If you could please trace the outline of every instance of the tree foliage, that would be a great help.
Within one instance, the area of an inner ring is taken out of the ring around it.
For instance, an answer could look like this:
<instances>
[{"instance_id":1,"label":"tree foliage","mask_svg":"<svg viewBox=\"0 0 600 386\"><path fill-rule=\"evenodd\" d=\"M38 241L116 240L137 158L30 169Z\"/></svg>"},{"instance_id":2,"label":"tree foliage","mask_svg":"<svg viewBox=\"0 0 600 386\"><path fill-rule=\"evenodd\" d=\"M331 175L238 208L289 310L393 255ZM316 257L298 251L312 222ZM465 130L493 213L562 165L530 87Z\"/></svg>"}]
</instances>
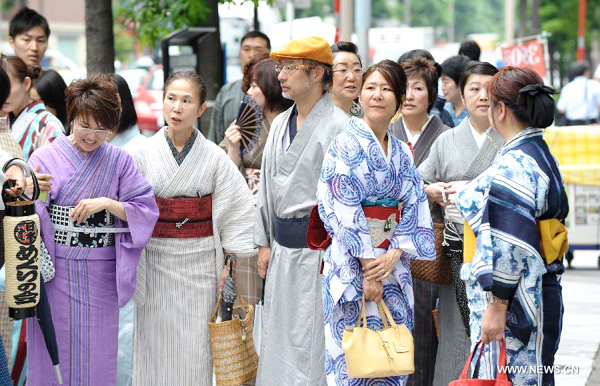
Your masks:
<instances>
[{"instance_id":1,"label":"tree foliage","mask_svg":"<svg viewBox=\"0 0 600 386\"><path fill-rule=\"evenodd\" d=\"M153 48L159 40L171 32L182 28L194 26L204 26L210 15L211 9L207 0L118 0L116 4L117 10L117 19L125 23L133 23L135 31L142 44ZM222 3L242 3L248 1L252 1L257 5L259 0L218 0ZM267 0L270 4L272 0Z\"/></svg>"},{"instance_id":2,"label":"tree foliage","mask_svg":"<svg viewBox=\"0 0 600 386\"><path fill-rule=\"evenodd\" d=\"M491 0L474 2L470 0L419 0L421 1L411 1L410 15L411 27L430 26L436 27L437 39L448 39L446 26L454 24L456 40L462 40L470 33L495 33L502 34L504 26L503 11L504 0ZM399 25L404 23L404 1L384 0L373 0L372 8L373 26L377 27L376 20L383 20L394 21ZM454 13L450 12L452 4L454 9Z\"/></svg>"},{"instance_id":3,"label":"tree foliage","mask_svg":"<svg viewBox=\"0 0 600 386\"><path fill-rule=\"evenodd\" d=\"M576 60L576 52L578 33L578 0L545 0L541 2L540 11L542 30L552 33L552 35L549 39L549 43L551 54L558 52L556 64L561 74L561 78L565 78L571 63ZM587 0L586 27L585 35L586 49L588 53L591 46L591 42L600 40L600 0Z\"/></svg>"}]
</instances>

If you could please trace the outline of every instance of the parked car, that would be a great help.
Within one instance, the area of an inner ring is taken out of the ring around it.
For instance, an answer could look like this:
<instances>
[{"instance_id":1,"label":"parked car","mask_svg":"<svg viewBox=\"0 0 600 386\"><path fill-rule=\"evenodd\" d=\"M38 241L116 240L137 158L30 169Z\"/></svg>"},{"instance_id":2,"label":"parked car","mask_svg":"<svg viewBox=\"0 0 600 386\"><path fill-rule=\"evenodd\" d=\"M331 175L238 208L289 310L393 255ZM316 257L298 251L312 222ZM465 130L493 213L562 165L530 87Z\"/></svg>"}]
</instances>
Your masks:
<instances>
[{"instance_id":1,"label":"parked car","mask_svg":"<svg viewBox=\"0 0 600 386\"><path fill-rule=\"evenodd\" d=\"M162 110L163 106L163 90L164 84L163 69L162 65L157 65L151 68L135 92L136 94L134 101L135 108L138 118L138 125L141 132L146 135L151 135L158 131L164 124L164 119Z\"/></svg>"}]
</instances>

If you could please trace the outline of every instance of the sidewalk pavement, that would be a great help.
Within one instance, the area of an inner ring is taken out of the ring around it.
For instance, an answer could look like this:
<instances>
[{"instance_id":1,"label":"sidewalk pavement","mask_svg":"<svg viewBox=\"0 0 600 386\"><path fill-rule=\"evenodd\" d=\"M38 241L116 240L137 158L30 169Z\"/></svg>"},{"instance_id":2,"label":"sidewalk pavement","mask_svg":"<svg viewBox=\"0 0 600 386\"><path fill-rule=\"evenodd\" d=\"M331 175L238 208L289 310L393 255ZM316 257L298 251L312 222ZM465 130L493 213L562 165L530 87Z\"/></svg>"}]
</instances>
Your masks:
<instances>
[{"instance_id":1,"label":"sidewalk pavement","mask_svg":"<svg viewBox=\"0 0 600 386\"><path fill-rule=\"evenodd\" d=\"M587 381L586 386L596 386L600 385L600 348L597 353L593 364L593 368L591 373L590 376Z\"/></svg>"},{"instance_id":2,"label":"sidewalk pavement","mask_svg":"<svg viewBox=\"0 0 600 386\"><path fill-rule=\"evenodd\" d=\"M555 359L555 365L564 366L575 366L579 369L578 373L559 374L555 375L556 385L565 386L573 386L600 385L600 271L597 266L598 251L576 252L573 264L574 269L568 269L562 277L563 299L565 309L561 339Z\"/></svg>"}]
</instances>

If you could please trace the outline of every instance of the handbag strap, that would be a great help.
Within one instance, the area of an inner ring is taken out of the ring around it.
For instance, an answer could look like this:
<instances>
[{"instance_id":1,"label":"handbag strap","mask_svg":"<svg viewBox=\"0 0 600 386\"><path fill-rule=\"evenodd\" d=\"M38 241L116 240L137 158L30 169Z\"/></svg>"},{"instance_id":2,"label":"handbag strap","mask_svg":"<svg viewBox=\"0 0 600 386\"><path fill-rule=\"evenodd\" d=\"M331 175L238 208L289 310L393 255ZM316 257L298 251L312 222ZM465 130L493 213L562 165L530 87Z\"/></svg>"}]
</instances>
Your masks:
<instances>
[{"instance_id":1,"label":"handbag strap","mask_svg":"<svg viewBox=\"0 0 600 386\"><path fill-rule=\"evenodd\" d=\"M467 380L468 378L469 367L470 367L474 355L477 351L479 346L481 345L479 356L475 367L473 376L476 377L478 376L479 365L484 351L485 344L480 340L476 344L467 361L460 376L459 380ZM503 381L508 381L508 377L506 373L506 344L504 339L502 339L501 351L498 365L498 369L503 369L505 370L499 373L497 379Z\"/></svg>"},{"instance_id":2,"label":"handbag strap","mask_svg":"<svg viewBox=\"0 0 600 386\"><path fill-rule=\"evenodd\" d=\"M392 327L394 328L397 326L386 304L382 299L377 305L384 328ZM366 309L366 302L364 294L361 301L361 306L359 312L359 317L357 318L356 327L361 327L361 318L365 329L367 326Z\"/></svg>"},{"instance_id":3,"label":"handbag strap","mask_svg":"<svg viewBox=\"0 0 600 386\"><path fill-rule=\"evenodd\" d=\"M359 311L359 316L357 319L356 328L361 327L361 319L363 320L363 324L366 329L367 325L366 312L366 307L364 295L362 297L360 310Z\"/></svg>"},{"instance_id":4,"label":"handbag strap","mask_svg":"<svg viewBox=\"0 0 600 386\"><path fill-rule=\"evenodd\" d=\"M383 322L384 328L386 328L391 327L396 328L397 326L389 310L389 309L383 300L383 299L378 303L378 306L379 312Z\"/></svg>"}]
</instances>

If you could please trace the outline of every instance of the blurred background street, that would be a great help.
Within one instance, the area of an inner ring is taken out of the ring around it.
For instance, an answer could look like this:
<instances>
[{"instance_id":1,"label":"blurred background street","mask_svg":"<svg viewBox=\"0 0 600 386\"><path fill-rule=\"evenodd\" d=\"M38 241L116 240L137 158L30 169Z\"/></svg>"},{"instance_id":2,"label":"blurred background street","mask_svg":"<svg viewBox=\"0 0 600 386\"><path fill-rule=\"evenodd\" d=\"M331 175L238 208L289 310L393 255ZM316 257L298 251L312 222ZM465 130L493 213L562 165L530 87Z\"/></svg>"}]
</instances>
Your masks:
<instances>
[{"instance_id":1,"label":"blurred background street","mask_svg":"<svg viewBox=\"0 0 600 386\"><path fill-rule=\"evenodd\" d=\"M600 375L599 360L597 360L593 378L589 379L593 369L594 360L598 354L600 343L600 269L598 269L598 258L600 251L576 251L572 264L572 268L567 270L563 276L562 282L565 310L563 327L560 345L556 358L555 364L562 366L579 366L579 374L560 374L556 376L556 385L563 386L569 386L600 385Z\"/></svg>"}]
</instances>

